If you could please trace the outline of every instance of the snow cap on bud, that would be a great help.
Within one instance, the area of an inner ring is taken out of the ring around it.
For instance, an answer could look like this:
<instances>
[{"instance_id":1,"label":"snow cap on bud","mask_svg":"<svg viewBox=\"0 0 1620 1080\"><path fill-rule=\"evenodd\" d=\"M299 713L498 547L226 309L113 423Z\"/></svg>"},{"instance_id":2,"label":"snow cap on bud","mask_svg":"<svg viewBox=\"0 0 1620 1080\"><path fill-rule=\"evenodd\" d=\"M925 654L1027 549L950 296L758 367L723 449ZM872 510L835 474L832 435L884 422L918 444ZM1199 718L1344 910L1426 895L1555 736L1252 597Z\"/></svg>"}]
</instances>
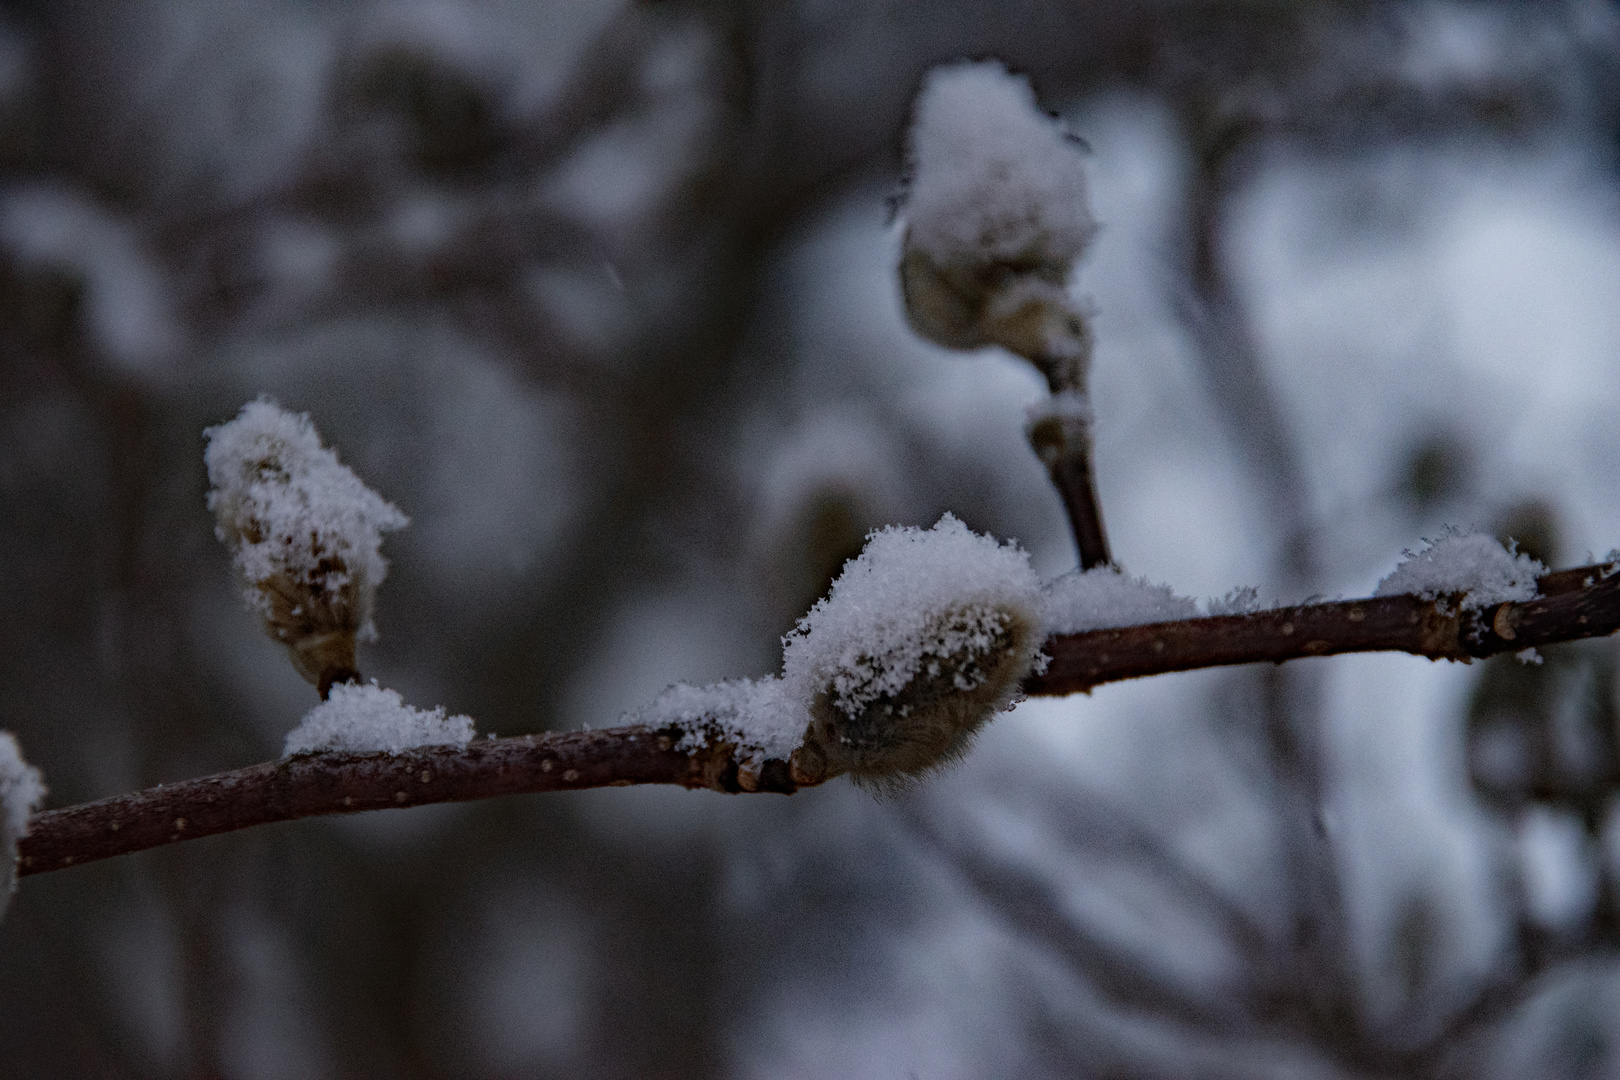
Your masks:
<instances>
[{"instance_id":1,"label":"snow cap on bud","mask_svg":"<svg viewBox=\"0 0 1620 1080\"><path fill-rule=\"evenodd\" d=\"M16 886L17 843L29 830L30 818L42 803L46 792L39 770L29 765L22 757L16 739L11 733L0 731L0 916L4 913Z\"/></svg>"},{"instance_id":2,"label":"snow cap on bud","mask_svg":"<svg viewBox=\"0 0 1620 1080\"><path fill-rule=\"evenodd\" d=\"M945 266L983 261L1055 267L1065 272L1083 253L1096 232L1078 145L1057 120L1040 110L1027 78L1010 73L999 61L945 64L928 73L916 104L909 142L910 183L906 205L911 244Z\"/></svg>"},{"instance_id":3,"label":"snow cap on bud","mask_svg":"<svg viewBox=\"0 0 1620 1080\"><path fill-rule=\"evenodd\" d=\"M1044 366L1089 357L1090 337L1084 316L1063 288L1073 265L1083 255L1098 227L1090 209L1079 144L1037 106L1030 83L995 61L950 64L934 69L924 80L908 141L907 225L900 273L908 317L919 334L948 348L967 349L997 343Z\"/></svg>"},{"instance_id":4,"label":"snow cap on bud","mask_svg":"<svg viewBox=\"0 0 1620 1080\"><path fill-rule=\"evenodd\" d=\"M307 415L290 413L267 399L247 403L233 421L206 430L205 460L212 488L207 500L217 519L216 534L231 551L248 607L261 617L268 634L288 647L296 670L325 694L332 684L356 678L355 641L376 637L370 616L375 592L388 567L380 553L381 533L405 527L407 517L366 486L323 445Z\"/></svg>"},{"instance_id":5,"label":"snow cap on bud","mask_svg":"<svg viewBox=\"0 0 1620 1080\"><path fill-rule=\"evenodd\" d=\"M848 772L859 782L889 789L960 757L983 722L1016 701L1019 684L1035 663L1040 640L1040 585L1023 550L974 533L948 513L933 528L891 527L871 533L861 555L848 563L830 591L784 640L784 691L809 706L809 727L793 758L794 773L802 784Z\"/></svg>"}]
</instances>

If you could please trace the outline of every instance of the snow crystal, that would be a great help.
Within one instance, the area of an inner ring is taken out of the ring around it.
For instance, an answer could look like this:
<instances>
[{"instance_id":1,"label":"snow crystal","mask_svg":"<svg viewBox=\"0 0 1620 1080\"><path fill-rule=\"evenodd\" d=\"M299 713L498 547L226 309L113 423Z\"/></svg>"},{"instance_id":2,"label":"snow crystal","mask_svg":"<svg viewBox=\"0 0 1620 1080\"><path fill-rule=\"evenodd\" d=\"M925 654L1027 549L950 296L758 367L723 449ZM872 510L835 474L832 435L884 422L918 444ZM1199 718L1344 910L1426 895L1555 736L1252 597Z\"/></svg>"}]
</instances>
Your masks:
<instances>
[{"instance_id":1,"label":"snow crystal","mask_svg":"<svg viewBox=\"0 0 1620 1080\"><path fill-rule=\"evenodd\" d=\"M1041 595L1043 624L1048 634L1074 634L1091 630L1141 625L1196 617L1199 613L1196 601L1175 594L1169 586L1149 583L1146 578L1133 578L1114 566L1100 566L1087 570L1068 573L1049 583Z\"/></svg>"},{"instance_id":2,"label":"snow crystal","mask_svg":"<svg viewBox=\"0 0 1620 1080\"><path fill-rule=\"evenodd\" d=\"M1538 594L1537 578L1548 569L1537 560L1509 550L1489 534L1447 527L1443 534L1419 552L1406 551L1407 558L1392 573L1381 580L1374 595L1380 597L1410 594L1430 599L1463 594L1462 609L1474 610L1504 602L1531 600Z\"/></svg>"},{"instance_id":3,"label":"snow crystal","mask_svg":"<svg viewBox=\"0 0 1620 1080\"><path fill-rule=\"evenodd\" d=\"M676 747L689 752L708 744L711 738L735 743L740 764L757 768L767 759L786 760L802 741L810 718L805 703L787 696L780 678L770 677L759 679L736 679L701 687L682 683L670 687L649 706L625 719L657 728L676 726L687 731Z\"/></svg>"},{"instance_id":4,"label":"snow crystal","mask_svg":"<svg viewBox=\"0 0 1620 1080\"><path fill-rule=\"evenodd\" d=\"M329 602L351 605L361 638L373 637L369 613L374 590L386 575L387 563L380 553L381 533L405 527L408 519L340 463L335 453L324 447L307 415L288 412L266 398L246 404L235 420L204 430L208 445L204 456L212 488L207 505L217 514L217 534L232 550L235 567L247 584L248 605L269 620L277 581L290 581Z\"/></svg>"},{"instance_id":5,"label":"snow crystal","mask_svg":"<svg viewBox=\"0 0 1620 1080\"><path fill-rule=\"evenodd\" d=\"M442 706L426 712L404 704L399 692L381 687L374 680L369 684L341 683L331 687L328 700L314 707L285 739L284 757L321 751L386 752L396 755L407 749L428 746L465 747L473 737L473 721L467 716L448 716Z\"/></svg>"},{"instance_id":6,"label":"snow crystal","mask_svg":"<svg viewBox=\"0 0 1620 1080\"><path fill-rule=\"evenodd\" d=\"M1262 606L1257 588L1253 586L1239 586L1230 590L1223 597L1207 600L1207 613L1211 616L1246 615L1260 610Z\"/></svg>"},{"instance_id":7,"label":"snow crystal","mask_svg":"<svg viewBox=\"0 0 1620 1080\"><path fill-rule=\"evenodd\" d=\"M783 688L794 700L809 703L820 690L829 689L841 709L850 714L883 696L899 694L927 665L958 654L982 652L1000 638L1009 614L1038 626L1042 593L1025 551L977 534L947 512L932 529L893 526L871 533L862 554L848 563L827 596L819 601L784 640Z\"/></svg>"},{"instance_id":8,"label":"snow crystal","mask_svg":"<svg viewBox=\"0 0 1620 1080\"><path fill-rule=\"evenodd\" d=\"M39 770L27 764L12 733L0 731L0 914L3 914L16 885L15 875L18 840L28 834L31 817L42 803L46 792Z\"/></svg>"},{"instance_id":9,"label":"snow crystal","mask_svg":"<svg viewBox=\"0 0 1620 1080\"><path fill-rule=\"evenodd\" d=\"M1060 123L1040 110L1027 78L1009 73L999 61L943 65L929 73L918 99L909 139L910 183L906 206L911 242L942 264L1033 259L1068 266L1082 254L1098 227L1090 211L1079 146L1065 132Z\"/></svg>"}]
</instances>

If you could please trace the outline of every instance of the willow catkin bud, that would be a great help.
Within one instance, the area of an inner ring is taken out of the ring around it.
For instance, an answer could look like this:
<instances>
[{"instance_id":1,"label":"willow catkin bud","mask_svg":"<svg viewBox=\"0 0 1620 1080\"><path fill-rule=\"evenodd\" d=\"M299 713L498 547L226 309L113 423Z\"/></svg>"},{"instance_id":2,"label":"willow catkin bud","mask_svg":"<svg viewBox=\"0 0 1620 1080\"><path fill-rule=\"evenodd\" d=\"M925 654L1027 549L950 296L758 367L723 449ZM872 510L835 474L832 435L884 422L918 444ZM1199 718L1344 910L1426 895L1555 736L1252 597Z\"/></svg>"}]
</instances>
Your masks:
<instances>
[{"instance_id":1,"label":"willow catkin bud","mask_svg":"<svg viewBox=\"0 0 1620 1080\"><path fill-rule=\"evenodd\" d=\"M1047 377L1054 391L1082 391L1094 341L1088 319L1059 281L1054 282L1044 267L1026 271L1005 263L940 264L930 254L912 246L908 235L899 271L908 322L919 335L944 347L963 351L996 344L1033 362Z\"/></svg>"},{"instance_id":2,"label":"willow catkin bud","mask_svg":"<svg viewBox=\"0 0 1620 1080\"><path fill-rule=\"evenodd\" d=\"M381 534L407 525L406 516L360 481L321 441L307 415L289 413L266 399L248 403L233 421L204 431L208 442L205 458L212 487L207 502L217 519L216 534L232 553L233 564L243 582L245 604L261 618L267 634L287 647L295 669L325 695L331 684L357 679L356 642L376 637L371 614L376 589L388 567L380 552Z\"/></svg>"},{"instance_id":3,"label":"willow catkin bud","mask_svg":"<svg viewBox=\"0 0 1620 1080\"><path fill-rule=\"evenodd\" d=\"M783 688L809 712L802 743L792 755L792 773L798 783L815 783L846 772L863 784L889 790L959 758L983 723L1016 700L1021 681L1034 665L1040 641L1039 584L1022 549L975 534L948 513L932 530L892 527L872 533L860 557L850 561L829 592L785 639Z\"/></svg>"},{"instance_id":4,"label":"willow catkin bud","mask_svg":"<svg viewBox=\"0 0 1620 1080\"><path fill-rule=\"evenodd\" d=\"M921 660L898 689L877 688L890 673L878 658L859 654L847 668L835 674L810 702L811 722L796 756L796 766L803 776L848 774L860 784L893 791L921 775L958 761L989 718L1013 704L1021 679L1030 671L1038 641L1032 621L1022 611L975 605L945 612L919 632L924 644Z\"/></svg>"},{"instance_id":5,"label":"willow catkin bud","mask_svg":"<svg viewBox=\"0 0 1620 1080\"><path fill-rule=\"evenodd\" d=\"M930 73L918 99L908 141L909 182L905 207L907 226L899 271L907 318L920 335L950 349L971 349L995 343L1038 364L1056 390L1081 390L1092 341L1086 316L1067 295L1064 283L1096 233L1077 145L1055 120L1038 109L1029 82L995 62L946 65Z\"/></svg>"}]
</instances>

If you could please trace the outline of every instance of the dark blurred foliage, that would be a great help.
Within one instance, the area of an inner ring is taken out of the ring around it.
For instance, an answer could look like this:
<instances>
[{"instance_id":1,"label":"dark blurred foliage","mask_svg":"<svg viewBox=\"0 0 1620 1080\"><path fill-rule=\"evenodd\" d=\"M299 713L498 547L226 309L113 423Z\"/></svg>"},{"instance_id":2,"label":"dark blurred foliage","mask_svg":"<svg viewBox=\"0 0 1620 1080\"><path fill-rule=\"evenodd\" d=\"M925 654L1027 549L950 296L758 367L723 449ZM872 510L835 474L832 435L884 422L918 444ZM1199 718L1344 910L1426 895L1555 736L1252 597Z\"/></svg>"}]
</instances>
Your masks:
<instances>
[{"instance_id":1,"label":"dark blurred foliage","mask_svg":"<svg viewBox=\"0 0 1620 1080\"><path fill-rule=\"evenodd\" d=\"M241 610L205 509L200 432L264 391L311 415L348 464L416 519L397 539L365 669L424 707L440 701L501 735L613 720L671 680L755 674L871 527L956 512L977 528L1019 537L1049 572L1072 563L1057 502L1017 431L1021 371L975 368L999 389L908 399L948 359L866 324L898 320L892 279L837 262L849 233L880 239L909 100L927 67L959 56L1000 56L1058 107L1123 100L1174 145L1153 281L1205 412L1198 457L1229 462L1264 590L1293 598L1336 588L1453 515L1473 516L1553 562L1562 505L1491 485L1493 434L1457 414L1420 411L1384 444L1327 450L1278 386L1290 373L1265 340L1240 223L1254 192L1285 165L1367 188L1312 225L1335 253L1394 229L1426 181L1369 166L1408 151L1528 160L1571 145L1614 168L1620 25L1610 4L1234 0L618 3L60 0L0 6L0 715L64 805L271 758L313 697ZM1599 641L1485 664L1446 719L1460 752L1435 755L1432 784L1456 797L1426 828L1465 836L1487 871L1358 884L1346 819L1379 798L1333 727L1348 691L1331 663L1216 674L1123 698L1144 734L1067 754L995 735L962 772L882 803L840 785L781 801L619 790L279 825L26 880L0 932L0 1074L32 1077L1601 1076L1617 1069L1614 649ZM1128 531L1121 465L1150 459L1152 446L1110 449L1105 415L1099 467L1107 520ZM1368 505L1332 505L1320 477L1335 452L1379 473ZM1102 308L1100 346L1131 331Z\"/></svg>"}]
</instances>

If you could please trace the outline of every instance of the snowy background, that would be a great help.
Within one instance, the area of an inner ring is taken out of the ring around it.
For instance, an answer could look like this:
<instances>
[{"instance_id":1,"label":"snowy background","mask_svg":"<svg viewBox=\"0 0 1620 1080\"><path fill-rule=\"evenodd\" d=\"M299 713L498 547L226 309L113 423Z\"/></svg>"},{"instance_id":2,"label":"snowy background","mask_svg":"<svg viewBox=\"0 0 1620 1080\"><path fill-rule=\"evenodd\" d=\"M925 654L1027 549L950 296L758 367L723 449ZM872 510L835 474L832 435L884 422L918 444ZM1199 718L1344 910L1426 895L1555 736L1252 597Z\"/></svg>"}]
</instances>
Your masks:
<instances>
[{"instance_id":1,"label":"snowy background","mask_svg":"<svg viewBox=\"0 0 1620 1080\"><path fill-rule=\"evenodd\" d=\"M1204 598L1255 585L1264 601L1362 594L1447 523L1509 535L1556 567L1620 545L1620 10L1608 3L843 3L698 4L73 0L0 6L0 715L61 806L273 758L315 696L245 612L205 503L202 432L263 392L310 416L349 466L413 520L390 539L365 674L502 735L612 723L670 685L773 672L780 640L873 527L960 519L1025 546L1046 578L1074 567L1060 505L1021 431L1044 381L1006 354L947 354L912 335L900 310L893 216L907 103L932 63L999 55L1085 140L1099 235L1073 286L1095 310L1097 475L1113 553L1128 570ZM0 1073L44 1077L907 1077L1620 1076L1620 790L1613 645L1601 642L1471 667L1373 655L1172 676L1026 704L991 725L964 766L881 801L841 781L785 799L640 788L541 796L277 825L25 880L0 930Z\"/></svg>"}]
</instances>

